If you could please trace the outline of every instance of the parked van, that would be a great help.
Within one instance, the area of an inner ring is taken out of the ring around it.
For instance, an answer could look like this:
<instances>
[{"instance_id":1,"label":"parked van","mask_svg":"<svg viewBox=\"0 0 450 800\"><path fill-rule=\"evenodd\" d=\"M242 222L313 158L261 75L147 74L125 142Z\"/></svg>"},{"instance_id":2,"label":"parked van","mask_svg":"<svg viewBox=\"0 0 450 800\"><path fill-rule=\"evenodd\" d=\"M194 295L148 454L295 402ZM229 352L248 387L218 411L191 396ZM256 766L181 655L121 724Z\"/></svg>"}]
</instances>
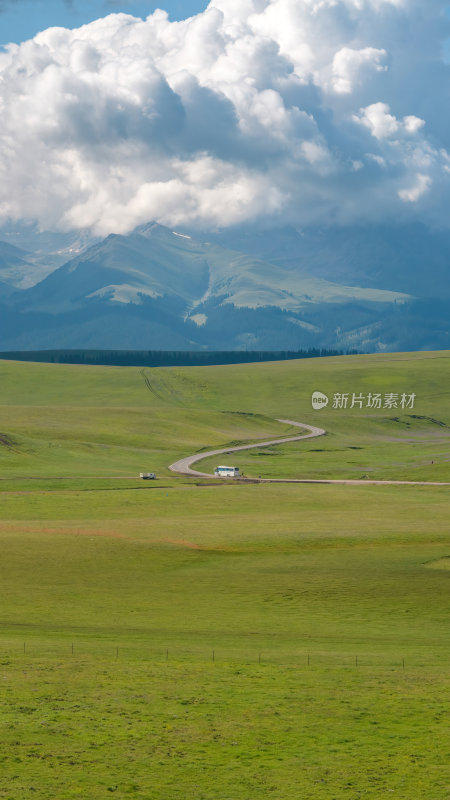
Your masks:
<instances>
[{"instance_id":1,"label":"parked van","mask_svg":"<svg viewBox=\"0 0 450 800\"><path fill-rule=\"evenodd\" d=\"M239 468L235 466L231 467L222 465L215 467L214 475L217 477L240 477L240 472Z\"/></svg>"}]
</instances>

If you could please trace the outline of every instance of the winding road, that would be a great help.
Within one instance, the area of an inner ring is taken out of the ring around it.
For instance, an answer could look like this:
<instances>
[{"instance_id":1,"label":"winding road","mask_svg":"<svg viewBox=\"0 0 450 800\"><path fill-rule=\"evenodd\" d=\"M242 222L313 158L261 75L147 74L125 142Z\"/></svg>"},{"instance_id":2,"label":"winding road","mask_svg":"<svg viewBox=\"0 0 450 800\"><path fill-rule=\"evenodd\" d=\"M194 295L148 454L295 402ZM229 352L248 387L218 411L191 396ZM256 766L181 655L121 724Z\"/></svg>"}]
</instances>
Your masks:
<instances>
[{"instance_id":1,"label":"winding road","mask_svg":"<svg viewBox=\"0 0 450 800\"><path fill-rule=\"evenodd\" d=\"M208 457L275 445L317 437L327 434L324 429L291 420L277 418L278 422L305 429L309 432L291 437L287 437L245 445L214 450L195 454L181 459L169 466L170 471L180 474L196 477L208 478L217 477L213 474L198 471L191 468L193 464ZM302 483L325 484L358 485L385 485L450 486L449 482L418 481L357 479L265 479L251 479L242 478L238 480L266 483Z\"/></svg>"},{"instance_id":2,"label":"winding road","mask_svg":"<svg viewBox=\"0 0 450 800\"><path fill-rule=\"evenodd\" d=\"M224 454L230 454L235 452L285 443L324 435L326 431L318 427L308 425L285 419L277 419L278 422L302 428L310 432L293 437L283 438L246 445L214 450L186 457L169 466L170 470L181 474L199 477L216 477L212 474L197 471L191 469L191 465L202 459L212 456Z\"/></svg>"}]
</instances>

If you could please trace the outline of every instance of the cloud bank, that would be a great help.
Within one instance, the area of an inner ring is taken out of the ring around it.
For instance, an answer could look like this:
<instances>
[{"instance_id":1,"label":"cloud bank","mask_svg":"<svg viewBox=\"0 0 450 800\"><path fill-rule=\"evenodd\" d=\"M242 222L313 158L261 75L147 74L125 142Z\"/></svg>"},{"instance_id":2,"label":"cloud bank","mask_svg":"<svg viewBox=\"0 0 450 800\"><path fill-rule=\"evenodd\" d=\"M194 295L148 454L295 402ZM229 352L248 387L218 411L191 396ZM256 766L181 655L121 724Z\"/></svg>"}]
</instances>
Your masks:
<instances>
[{"instance_id":1,"label":"cloud bank","mask_svg":"<svg viewBox=\"0 0 450 800\"><path fill-rule=\"evenodd\" d=\"M447 210L450 197L450 132L444 118L449 99L449 68L442 55L445 39L450 36L445 0L425 4L422 0L213 0L205 12L182 22L170 22L166 13L158 10L144 21L123 13L113 14L75 30L51 28L20 45L10 45L0 58L0 219L36 219L43 228L91 228L97 233L124 232L151 218L168 225L228 226L242 222L291 223L298 226L420 219L432 225L449 225Z\"/></svg>"}]
</instances>

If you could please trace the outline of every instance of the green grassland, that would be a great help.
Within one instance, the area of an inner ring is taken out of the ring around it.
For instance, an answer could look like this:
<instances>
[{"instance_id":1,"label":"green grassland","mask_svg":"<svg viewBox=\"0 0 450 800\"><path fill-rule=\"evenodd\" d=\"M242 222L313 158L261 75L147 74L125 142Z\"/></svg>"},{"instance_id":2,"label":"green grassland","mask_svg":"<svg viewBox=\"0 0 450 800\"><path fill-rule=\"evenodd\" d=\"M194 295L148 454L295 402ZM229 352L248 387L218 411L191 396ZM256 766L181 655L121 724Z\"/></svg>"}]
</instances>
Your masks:
<instances>
[{"instance_id":1,"label":"green grassland","mask_svg":"<svg viewBox=\"0 0 450 800\"><path fill-rule=\"evenodd\" d=\"M236 460L249 474L355 476L362 467L373 476L449 480L448 353L421 353L235 367L148 370L0 363L1 394L0 567L0 797L9 800L136 798L146 800L248 800L255 798L334 800L391 797L395 800L441 800L450 796L450 745L448 711L450 653L448 584L450 559L448 487L253 484L172 477L166 467L173 460L200 450L291 431L273 420L278 416L323 426L328 436ZM413 411L311 410L310 395L314 391L415 392L418 397ZM136 471L157 468L158 480L148 485L135 479Z\"/></svg>"},{"instance_id":2,"label":"green grassland","mask_svg":"<svg viewBox=\"0 0 450 800\"><path fill-rule=\"evenodd\" d=\"M0 475L12 477L131 476L142 470L157 471L159 475L169 477L168 465L185 454L299 432L275 421L275 417L287 418L325 427L328 436L306 442L258 450L238 455L239 466L249 476L307 478L360 478L363 474L376 479L450 480L450 353L440 352L345 357L222 367L149 369L31 364L0 362L1 399L0 413ZM366 396L370 393L416 394L414 409L331 408L332 404L317 413L311 409L311 395L316 389L332 397L337 392ZM204 462L198 468L213 467L216 462Z\"/></svg>"}]
</instances>

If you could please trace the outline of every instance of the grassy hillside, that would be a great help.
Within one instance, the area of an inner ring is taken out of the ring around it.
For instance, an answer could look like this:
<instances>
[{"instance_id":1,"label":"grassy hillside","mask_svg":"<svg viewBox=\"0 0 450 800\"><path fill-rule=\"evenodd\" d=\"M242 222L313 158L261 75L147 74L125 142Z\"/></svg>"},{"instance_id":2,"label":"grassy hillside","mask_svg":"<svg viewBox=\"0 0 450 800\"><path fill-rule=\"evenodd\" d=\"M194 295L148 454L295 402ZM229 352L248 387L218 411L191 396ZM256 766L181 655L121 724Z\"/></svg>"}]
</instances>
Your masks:
<instances>
[{"instance_id":1,"label":"grassy hillside","mask_svg":"<svg viewBox=\"0 0 450 800\"><path fill-rule=\"evenodd\" d=\"M1 363L0 585L2 601L0 619L0 797L12 800L131 798L138 800L247 800L255 797L288 800L380 800L441 800L449 794L448 692L450 688L448 487L351 486L201 482L163 474L168 463L198 449L290 431L273 420L276 415L323 425L328 436L253 456L255 473L355 474L355 458L365 457L374 474L448 476L448 353L432 353L209 368L149 370ZM409 411L311 410L310 396L313 389L328 392L416 392L416 408ZM160 479L148 486L134 477L137 470L156 466ZM418 466L433 448L435 464Z\"/></svg>"},{"instance_id":2,"label":"grassy hillside","mask_svg":"<svg viewBox=\"0 0 450 800\"><path fill-rule=\"evenodd\" d=\"M2 757L1 795L16 800L31 795L41 800L53 796L91 800L109 796L177 800L188 798L244 800L254 796L321 800L383 796L389 793L398 800L442 800L448 792L448 731L445 708L449 692L448 585L448 490L429 487L217 486L180 487L165 491L40 491L3 493L0 525L2 606L0 674Z\"/></svg>"},{"instance_id":3,"label":"grassy hillside","mask_svg":"<svg viewBox=\"0 0 450 800\"><path fill-rule=\"evenodd\" d=\"M211 448L287 434L293 430L275 421L276 416L318 425L328 430L325 438L239 455L239 464L246 474L268 477L369 477L420 480L450 480L450 356L448 352L430 353L357 356L222 367L150 369L29 364L0 362L1 397L0 416L0 473L4 476L131 476L146 468L168 477L167 466L181 456ZM416 394L414 408L368 409L366 405L368 395L379 392L384 400L385 393ZM364 396L363 408L332 409L333 395L338 392L352 394ZM311 406L311 394L317 389L331 397L328 407L316 413ZM205 461L200 468L212 467L216 463Z\"/></svg>"}]
</instances>

